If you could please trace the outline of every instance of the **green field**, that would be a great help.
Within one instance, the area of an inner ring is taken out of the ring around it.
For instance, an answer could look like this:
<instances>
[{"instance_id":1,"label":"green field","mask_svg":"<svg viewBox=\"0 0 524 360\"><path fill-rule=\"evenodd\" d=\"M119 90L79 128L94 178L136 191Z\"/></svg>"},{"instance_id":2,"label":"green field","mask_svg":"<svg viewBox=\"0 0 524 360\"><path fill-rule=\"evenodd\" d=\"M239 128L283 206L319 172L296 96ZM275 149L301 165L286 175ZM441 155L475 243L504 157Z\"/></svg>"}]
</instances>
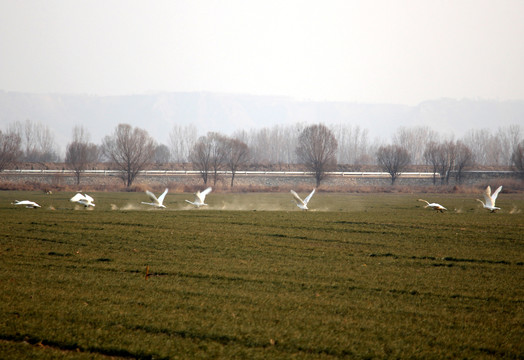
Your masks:
<instances>
[{"instance_id":1,"label":"green field","mask_svg":"<svg viewBox=\"0 0 524 360\"><path fill-rule=\"evenodd\" d=\"M503 209L494 215L481 208L475 196L459 194L346 194L316 193L307 212L301 211L292 203L290 193L252 194L209 194L209 208L195 210L183 200L192 198L191 194L167 194L165 210L155 210L139 203L148 199L141 193L92 193L97 207L88 211L67 201L74 193L0 192L0 359L86 359L127 358L158 359L220 358L225 359L437 358L524 358L524 194L500 194L497 204ZM418 197L441 203L451 211L441 214L424 208ZM42 209L19 208L10 204L14 199L37 201Z\"/></svg>"}]
</instances>

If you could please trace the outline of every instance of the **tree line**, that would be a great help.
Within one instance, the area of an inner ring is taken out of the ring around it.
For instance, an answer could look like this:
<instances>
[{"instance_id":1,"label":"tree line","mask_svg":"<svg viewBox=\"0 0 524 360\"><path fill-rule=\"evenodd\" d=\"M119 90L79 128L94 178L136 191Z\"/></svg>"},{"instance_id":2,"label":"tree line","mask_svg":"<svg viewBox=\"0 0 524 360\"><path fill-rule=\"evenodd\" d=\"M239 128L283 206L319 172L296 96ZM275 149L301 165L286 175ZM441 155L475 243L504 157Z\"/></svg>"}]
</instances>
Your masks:
<instances>
[{"instance_id":1,"label":"tree line","mask_svg":"<svg viewBox=\"0 0 524 360\"><path fill-rule=\"evenodd\" d=\"M217 183L219 170L228 170L231 174L230 187L234 187L235 173L242 168L273 165L282 170L287 166L301 164L313 173L318 187L328 171L336 170L339 165L349 166L357 172L364 165L376 165L390 174L392 185L408 165L426 165L434 172L433 183L447 184L452 175L458 183L462 181L463 171L476 165L506 166L523 173L524 142L522 130L519 125L500 127L494 132L483 129L470 131L460 139L454 139L453 135L440 134L428 127L398 128L389 142L378 139L371 140L367 129L349 125L336 125L328 126L321 124L310 125L297 123L293 125L238 131L229 136L216 132L199 135L195 126L174 124L169 134L168 144L159 144L143 129L126 124L119 124L110 135L105 136L100 144L92 143L87 129L82 126L74 127L70 141L66 148L64 161L74 172L79 185L82 172L91 164L99 162L108 162L120 171L121 177L126 186L130 186L139 172L151 164L189 163L200 173L204 183ZM61 160L51 130L44 125L27 120L10 124L5 131L0 131L0 171L21 161L30 162L57 162Z\"/></svg>"}]
</instances>

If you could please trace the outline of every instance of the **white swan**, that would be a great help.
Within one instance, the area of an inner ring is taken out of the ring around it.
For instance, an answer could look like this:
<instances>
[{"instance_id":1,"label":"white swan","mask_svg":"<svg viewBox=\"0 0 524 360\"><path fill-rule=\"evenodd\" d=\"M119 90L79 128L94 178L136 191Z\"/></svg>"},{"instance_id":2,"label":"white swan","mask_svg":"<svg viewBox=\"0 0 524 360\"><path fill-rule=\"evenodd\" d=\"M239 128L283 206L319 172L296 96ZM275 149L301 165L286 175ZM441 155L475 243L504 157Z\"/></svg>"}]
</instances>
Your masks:
<instances>
[{"instance_id":1,"label":"white swan","mask_svg":"<svg viewBox=\"0 0 524 360\"><path fill-rule=\"evenodd\" d=\"M294 196L296 204L300 209L304 210L308 210L308 209L307 205L310 200L315 192L316 189L313 189L313 190L303 201L299 196L294 190L290 190L291 194Z\"/></svg>"},{"instance_id":2,"label":"white swan","mask_svg":"<svg viewBox=\"0 0 524 360\"><path fill-rule=\"evenodd\" d=\"M208 204L205 203L205 199L206 195L210 193L212 190L211 186L210 188L209 186L208 188L202 191L203 192L197 191L195 194L195 200L192 202L188 200L184 200L188 203L193 205L197 207L203 206Z\"/></svg>"},{"instance_id":3,"label":"white swan","mask_svg":"<svg viewBox=\"0 0 524 360\"><path fill-rule=\"evenodd\" d=\"M152 202L150 203L146 202L142 202L140 203L160 208L166 208L166 207L163 203L164 199L168 192L168 188L166 188L162 194L157 198L152 192L148 191L146 191L147 196L148 195Z\"/></svg>"},{"instance_id":4,"label":"white swan","mask_svg":"<svg viewBox=\"0 0 524 360\"><path fill-rule=\"evenodd\" d=\"M26 200L21 201L15 200L16 201L11 204L16 205L22 205L26 207L27 208L40 208L41 206L37 204L38 203L32 201Z\"/></svg>"},{"instance_id":5,"label":"white swan","mask_svg":"<svg viewBox=\"0 0 524 360\"><path fill-rule=\"evenodd\" d=\"M430 208L440 212L447 210L446 208L441 205L437 203L430 203L427 201L422 199L418 199L418 201L424 202L428 205L424 206L424 208L430 207Z\"/></svg>"},{"instance_id":6,"label":"white swan","mask_svg":"<svg viewBox=\"0 0 524 360\"><path fill-rule=\"evenodd\" d=\"M75 196L70 199L71 202L75 202L84 206L84 207L88 207L90 206L95 207L95 204L93 203L94 199L90 196L86 194L77 193Z\"/></svg>"},{"instance_id":7,"label":"white swan","mask_svg":"<svg viewBox=\"0 0 524 360\"><path fill-rule=\"evenodd\" d=\"M482 204L485 209L490 210L490 212L495 212L501 208L495 206L496 198L497 200L498 195L502 189L502 186L499 186L491 195L491 189L489 185L488 185L485 190L484 194L485 203L480 200L481 199L475 199L478 201Z\"/></svg>"}]
</instances>

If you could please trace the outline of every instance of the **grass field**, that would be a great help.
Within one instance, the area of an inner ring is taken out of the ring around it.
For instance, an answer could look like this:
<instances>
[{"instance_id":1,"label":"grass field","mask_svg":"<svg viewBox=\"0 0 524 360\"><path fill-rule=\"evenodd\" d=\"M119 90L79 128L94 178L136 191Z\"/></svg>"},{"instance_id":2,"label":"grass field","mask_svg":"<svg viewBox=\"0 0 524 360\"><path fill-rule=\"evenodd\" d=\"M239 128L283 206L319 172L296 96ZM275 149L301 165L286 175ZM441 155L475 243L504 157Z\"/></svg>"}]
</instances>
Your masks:
<instances>
[{"instance_id":1,"label":"grass field","mask_svg":"<svg viewBox=\"0 0 524 360\"><path fill-rule=\"evenodd\" d=\"M165 203L169 209L155 211L139 203L147 200L143 193L94 193L96 208L88 211L67 201L74 193L0 192L0 359L87 359L126 358L159 359L219 358L228 359L433 358L524 358L524 194L500 194L497 204L503 210L495 215L484 210L472 195L400 194L345 194L317 193L310 203L311 212L301 212L291 201L291 194L209 194L209 208L195 210L182 201L192 195L168 194ZM441 214L424 208L418 197L439 202L451 211ZM37 201L42 209L18 208L10 204L15 199Z\"/></svg>"}]
</instances>

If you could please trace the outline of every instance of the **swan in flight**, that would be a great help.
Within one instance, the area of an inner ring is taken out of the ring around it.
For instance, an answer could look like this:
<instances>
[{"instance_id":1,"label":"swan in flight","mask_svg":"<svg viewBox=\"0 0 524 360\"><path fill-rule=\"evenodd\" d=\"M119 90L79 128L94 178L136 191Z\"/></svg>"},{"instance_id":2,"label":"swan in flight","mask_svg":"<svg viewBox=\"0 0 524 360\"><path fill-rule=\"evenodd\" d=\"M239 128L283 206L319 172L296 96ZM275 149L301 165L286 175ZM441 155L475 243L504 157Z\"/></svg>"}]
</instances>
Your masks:
<instances>
[{"instance_id":1,"label":"swan in flight","mask_svg":"<svg viewBox=\"0 0 524 360\"><path fill-rule=\"evenodd\" d=\"M16 205L22 205L26 207L27 208L40 208L41 206L37 204L38 203L32 201L26 200L21 201L15 200L16 201L11 204Z\"/></svg>"},{"instance_id":2,"label":"swan in flight","mask_svg":"<svg viewBox=\"0 0 524 360\"><path fill-rule=\"evenodd\" d=\"M291 194L294 196L296 204L300 209L304 210L308 210L308 209L307 205L310 200L315 192L316 189L313 189L313 190L303 201L299 196L294 190L290 190Z\"/></svg>"},{"instance_id":3,"label":"swan in flight","mask_svg":"<svg viewBox=\"0 0 524 360\"><path fill-rule=\"evenodd\" d=\"M75 202L82 205L87 208L88 207L90 206L95 207L94 200L92 197L86 194L82 195L81 193L77 193L75 196L70 199L71 202Z\"/></svg>"},{"instance_id":4,"label":"swan in flight","mask_svg":"<svg viewBox=\"0 0 524 360\"><path fill-rule=\"evenodd\" d=\"M425 208L429 207L437 211L442 212L447 209L441 205L437 203L430 203L427 201L422 199L418 199L418 201L425 202L427 205L423 207Z\"/></svg>"},{"instance_id":5,"label":"swan in flight","mask_svg":"<svg viewBox=\"0 0 524 360\"><path fill-rule=\"evenodd\" d=\"M147 196L148 195L152 202L150 203L146 202L142 202L142 204L150 205L154 207L161 208L166 208L166 207L163 203L164 199L168 192L168 188L166 188L162 194L157 198L152 192L148 191L146 191Z\"/></svg>"},{"instance_id":6,"label":"swan in flight","mask_svg":"<svg viewBox=\"0 0 524 360\"><path fill-rule=\"evenodd\" d=\"M490 212L495 212L501 208L495 206L496 198L497 200L498 195L502 189L502 186L499 186L491 195L491 187L488 185L485 190L484 194L485 203L480 200L481 199L475 199L478 201L482 204L485 209L490 210Z\"/></svg>"},{"instance_id":7,"label":"swan in flight","mask_svg":"<svg viewBox=\"0 0 524 360\"><path fill-rule=\"evenodd\" d=\"M211 186L210 188L209 186L208 188L202 191L203 192L197 191L195 194L195 200L192 202L188 200L184 200L188 203L196 206L197 207L203 206L208 204L205 203L205 199L206 195L210 193L212 190Z\"/></svg>"}]
</instances>

